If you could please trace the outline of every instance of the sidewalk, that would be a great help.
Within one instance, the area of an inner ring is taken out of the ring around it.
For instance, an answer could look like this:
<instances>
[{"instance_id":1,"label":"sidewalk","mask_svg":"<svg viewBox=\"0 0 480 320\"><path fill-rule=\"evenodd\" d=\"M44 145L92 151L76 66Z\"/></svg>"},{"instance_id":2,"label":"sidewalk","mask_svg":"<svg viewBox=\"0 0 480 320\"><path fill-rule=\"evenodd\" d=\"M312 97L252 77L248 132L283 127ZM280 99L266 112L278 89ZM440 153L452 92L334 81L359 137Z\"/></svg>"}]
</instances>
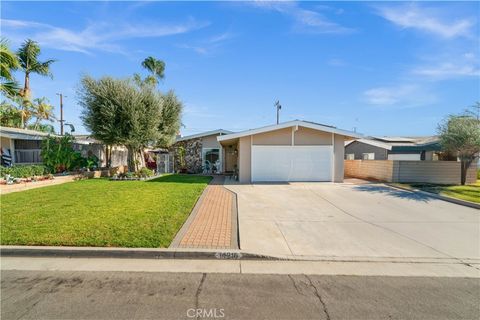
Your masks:
<instances>
[{"instance_id":1,"label":"sidewalk","mask_svg":"<svg viewBox=\"0 0 480 320\"><path fill-rule=\"evenodd\" d=\"M55 185L61 184L74 181L76 175L67 175L65 176L55 176L53 180L46 180L34 182L23 182L18 184L6 185L0 185L0 194L2 195L14 192L24 191L26 190L38 188Z\"/></svg>"},{"instance_id":2,"label":"sidewalk","mask_svg":"<svg viewBox=\"0 0 480 320\"><path fill-rule=\"evenodd\" d=\"M192 213L178 233L169 248L192 248L215 249L238 249L237 226L237 215L236 198L235 194L223 186L224 176L214 176L213 180L206 188L192 211Z\"/></svg>"}]
</instances>

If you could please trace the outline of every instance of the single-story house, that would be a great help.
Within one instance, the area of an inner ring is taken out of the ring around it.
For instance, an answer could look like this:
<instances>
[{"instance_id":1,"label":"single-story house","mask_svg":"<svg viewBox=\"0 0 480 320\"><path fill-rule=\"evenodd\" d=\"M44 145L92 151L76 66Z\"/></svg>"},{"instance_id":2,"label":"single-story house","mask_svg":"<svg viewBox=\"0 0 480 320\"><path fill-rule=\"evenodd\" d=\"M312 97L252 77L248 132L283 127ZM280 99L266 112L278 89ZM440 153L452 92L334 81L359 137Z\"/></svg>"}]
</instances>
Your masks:
<instances>
[{"instance_id":1,"label":"single-story house","mask_svg":"<svg viewBox=\"0 0 480 320\"><path fill-rule=\"evenodd\" d=\"M455 157L450 157L442 152L437 136L432 136L428 137L374 137L364 138L346 142L345 147L345 160L413 160L411 161L426 160L432 161L439 160L456 160Z\"/></svg>"},{"instance_id":2,"label":"single-story house","mask_svg":"<svg viewBox=\"0 0 480 320\"><path fill-rule=\"evenodd\" d=\"M0 126L0 145L2 157L1 158L1 164L4 166L9 166L13 164L37 164L42 162L40 155L41 149L41 141L50 134L27 129L6 127Z\"/></svg>"},{"instance_id":3,"label":"single-story house","mask_svg":"<svg viewBox=\"0 0 480 320\"><path fill-rule=\"evenodd\" d=\"M269 181L281 182L296 181L325 181L342 182L344 175L344 144L345 140L362 138L361 134L339 129L335 127L306 121L295 120L287 122L234 133L223 130L217 130L178 139L173 149L178 150L179 145L185 146L185 163L189 171L194 171L199 167L204 170L206 166L215 163L214 172L235 172L240 182L245 183ZM176 152L176 164L178 159L178 152Z\"/></svg>"}]
</instances>

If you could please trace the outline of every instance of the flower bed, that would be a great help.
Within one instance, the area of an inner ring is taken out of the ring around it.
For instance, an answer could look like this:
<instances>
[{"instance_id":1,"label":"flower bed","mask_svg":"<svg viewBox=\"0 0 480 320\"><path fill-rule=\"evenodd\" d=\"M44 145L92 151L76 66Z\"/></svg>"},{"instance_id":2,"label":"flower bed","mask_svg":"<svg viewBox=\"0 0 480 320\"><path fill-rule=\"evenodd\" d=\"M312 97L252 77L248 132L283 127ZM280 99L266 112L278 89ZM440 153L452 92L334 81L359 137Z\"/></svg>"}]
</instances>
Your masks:
<instances>
[{"instance_id":1,"label":"flower bed","mask_svg":"<svg viewBox=\"0 0 480 320\"><path fill-rule=\"evenodd\" d=\"M13 184L18 183L33 182L53 179L53 175L49 174L46 174L46 167L42 165L16 165L9 167L0 167L0 184Z\"/></svg>"}]
</instances>

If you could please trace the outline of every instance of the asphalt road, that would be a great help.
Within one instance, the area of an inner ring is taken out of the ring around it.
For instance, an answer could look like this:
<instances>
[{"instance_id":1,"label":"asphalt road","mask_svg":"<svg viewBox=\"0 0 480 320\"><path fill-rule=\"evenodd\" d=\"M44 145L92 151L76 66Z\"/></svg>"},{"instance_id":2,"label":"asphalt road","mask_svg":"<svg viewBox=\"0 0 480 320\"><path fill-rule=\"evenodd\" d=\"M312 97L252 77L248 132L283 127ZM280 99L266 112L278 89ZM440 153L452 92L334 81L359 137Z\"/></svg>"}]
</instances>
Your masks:
<instances>
[{"instance_id":1,"label":"asphalt road","mask_svg":"<svg viewBox=\"0 0 480 320\"><path fill-rule=\"evenodd\" d=\"M102 272L1 271L1 319L194 319L312 319L480 319L480 279L425 277L337 276L273 275L178 273Z\"/></svg>"}]
</instances>

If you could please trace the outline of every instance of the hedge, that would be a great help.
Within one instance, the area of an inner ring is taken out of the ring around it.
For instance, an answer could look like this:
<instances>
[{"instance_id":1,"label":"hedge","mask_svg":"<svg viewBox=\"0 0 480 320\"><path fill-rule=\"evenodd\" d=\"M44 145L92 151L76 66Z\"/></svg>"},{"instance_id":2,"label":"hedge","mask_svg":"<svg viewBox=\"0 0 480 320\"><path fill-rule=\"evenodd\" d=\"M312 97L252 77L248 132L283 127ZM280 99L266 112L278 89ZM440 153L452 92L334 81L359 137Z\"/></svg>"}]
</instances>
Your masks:
<instances>
[{"instance_id":1,"label":"hedge","mask_svg":"<svg viewBox=\"0 0 480 320\"><path fill-rule=\"evenodd\" d=\"M43 176L46 172L46 167L42 165L15 165L10 167L6 167L0 166L0 177L3 178L7 175L9 175L15 178L28 178L34 176Z\"/></svg>"}]
</instances>

